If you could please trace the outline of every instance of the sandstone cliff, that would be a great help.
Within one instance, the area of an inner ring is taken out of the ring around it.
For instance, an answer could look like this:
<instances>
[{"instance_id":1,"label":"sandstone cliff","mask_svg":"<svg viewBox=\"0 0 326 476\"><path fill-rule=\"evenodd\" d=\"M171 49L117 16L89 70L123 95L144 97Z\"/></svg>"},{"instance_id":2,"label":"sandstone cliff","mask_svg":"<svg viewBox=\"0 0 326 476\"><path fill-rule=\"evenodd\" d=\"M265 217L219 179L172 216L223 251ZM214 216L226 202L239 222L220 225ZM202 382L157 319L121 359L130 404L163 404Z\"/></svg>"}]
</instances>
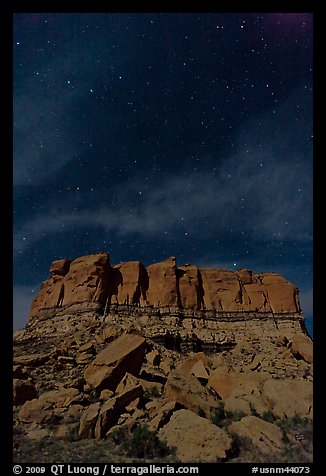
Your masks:
<instances>
[{"instance_id":1,"label":"sandstone cliff","mask_svg":"<svg viewBox=\"0 0 326 476\"><path fill-rule=\"evenodd\" d=\"M112 304L159 308L170 307L181 309L192 309L196 311L214 311L218 313L230 312L293 313L300 313L300 307L297 288L279 275L274 273L253 274L250 270L228 271L220 269L203 269L190 265L177 267L176 258L171 257L161 262L150 265L146 269L140 261L133 261L111 266L108 254L101 253L78 258L71 262L67 260L53 261L50 270L51 277L42 284L40 292L33 301L29 318L42 315L45 311L63 308L73 312L89 310L102 311Z\"/></svg>"}]
</instances>

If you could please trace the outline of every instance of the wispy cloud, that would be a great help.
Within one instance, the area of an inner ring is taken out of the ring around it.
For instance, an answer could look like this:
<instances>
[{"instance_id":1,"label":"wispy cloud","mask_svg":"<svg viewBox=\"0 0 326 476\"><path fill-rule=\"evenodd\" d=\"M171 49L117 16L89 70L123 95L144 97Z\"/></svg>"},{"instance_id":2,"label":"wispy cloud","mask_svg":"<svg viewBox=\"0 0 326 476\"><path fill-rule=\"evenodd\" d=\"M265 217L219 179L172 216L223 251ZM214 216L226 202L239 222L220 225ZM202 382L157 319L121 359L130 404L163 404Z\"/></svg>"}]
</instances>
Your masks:
<instances>
[{"instance_id":1,"label":"wispy cloud","mask_svg":"<svg viewBox=\"0 0 326 476\"><path fill-rule=\"evenodd\" d=\"M35 296L34 292L39 291L39 283L33 286L27 285L17 285L13 287L13 330L23 327L26 323L32 300Z\"/></svg>"},{"instance_id":2,"label":"wispy cloud","mask_svg":"<svg viewBox=\"0 0 326 476\"><path fill-rule=\"evenodd\" d=\"M80 227L99 227L108 232L114 232L118 235L134 234L154 237L173 232L175 236L193 232L200 238L223 235L231 230L235 234L245 233L254 239L279 241L286 240L310 242L312 238L312 165L311 148L309 144L310 128L309 111L304 110L296 116L301 120L306 113L308 117L300 127L300 138L297 134L295 121L290 123L286 111L292 111L298 99L299 91L279 107L278 122L273 118L273 111L243 125L238 137L238 151L220 163L217 156L215 170L207 170L200 173L192 170L185 170L183 174L178 176L166 175L145 189L142 175L114 186L103 199L103 205L77 212L72 212L49 207L46 213L36 215L15 229L14 250L18 253L48 234ZM109 196L113 193L117 195L119 205L114 207L109 204Z\"/></svg>"}]
</instances>

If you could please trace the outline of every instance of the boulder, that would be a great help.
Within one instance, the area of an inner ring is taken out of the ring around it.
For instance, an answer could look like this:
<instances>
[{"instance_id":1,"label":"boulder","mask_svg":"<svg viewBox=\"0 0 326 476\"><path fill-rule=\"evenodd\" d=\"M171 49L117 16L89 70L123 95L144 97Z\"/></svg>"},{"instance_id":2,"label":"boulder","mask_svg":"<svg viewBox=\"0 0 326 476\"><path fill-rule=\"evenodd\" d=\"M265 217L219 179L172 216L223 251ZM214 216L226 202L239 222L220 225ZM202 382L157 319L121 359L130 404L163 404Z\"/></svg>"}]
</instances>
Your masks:
<instances>
[{"instance_id":1,"label":"boulder","mask_svg":"<svg viewBox=\"0 0 326 476\"><path fill-rule=\"evenodd\" d=\"M18 365L13 365L13 378L15 379L26 380L29 376L28 374L22 366Z\"/></svg>"},{"instance_id":2,"label":"boulder","mask_svg":"<svg viewBox=\"0 0 326 476\"><path fill-rule=\"evenodd\" d=\"M229 433L235 433L238 437L247 438L253 443L251 444L262 453L267 455L271 453L277 453L284 447L282 430L278 426L252 415L242 417L240 421L231 423L228 429Z\"/></svg>"},{"instance_id":3,"label":"boulder","mask_svg":"<svg viewBox=\"0 0 326 476\"><path fill-rule=\"evenodd\" d=\"M264 377L250 372L244 372L242 373L229 371L225 366L214 371L210 376L208 382L208 386L215 390L215 391L223 400L231 396L240 396L250 394L254 390L258 390Z\"/></svg>"},{"instance_id":4,"label":"boulder","mask_svg":"<svg viewBox=\"0 0 326 476\"><path fill-rule=\"evenodd\" d=\"M158 430L168 423L174 411L180 407L176 401L165 401L165 403L153 408L149 413L151 418L150 422L148 425L148 429L156 433Z\"/></svg>"},{"instance_id":5,"label":"boulder","mask_svg":"<svg viewBox=\"0 0 326 476\"><path fill-rule=\"evenodd\" d=\"M93 354L95 351L94 343L90 341L86 343L81 345L78 350L78 352L84 352L89 354Z\"/></svg>"},{"instance_id":6,"label":"boulder","mask_svg":"<svg viewBox=\"0 0 326 476\"><path fill-rule=\"evenodd\" d=\"M128 405L133 401L138 398L142 396L143 391L142 387L138 385L127 390L121 394L114 397L106 401L101 408L98 416L97 421L95 426L94 435L96 439L100 439L105 437L109 429L116 425L118 421L120 416Z\"/></svg>"},{"instance_id":7,"label":"boulder","mask_svg":"<svg viewBox=\"0 0 326 476\"><path fill-rule=\"evenodd\" d=\"M246 400L242 398L232 397L228 397L224 402L224 408L225 412L233 414L234 413L238 413L236 412L242 413L245 415L249 415L251 414L251 410L250 403Z\"/></svg>"},{"instance_id":8,"label":"boulder","mask_svg":"<svg viewBox=\"0 0 326 476\"><path fill-rule=\"evenodd\" d=\"M63 408L68 407L72 404L80 401L81 397L79 390L75 388L66 388L68 389L62 388L64 389L50 391L43 394L38 398L43 401L48 402L53 405L53 407L59 408Z\"/></svg>"},{"instance_id":9,"label":"boulder","mask_svg":"<svg viewBox=\"0 0 326 476\"><path fill-rule=\"evenodd\" d=\"M100 403L96 402L87 407L83 413L80 419L79 434L79 439L90 439L94 438L94 431L100 408Z\"/></svg>"},{"instance_id":10,"label":"boulder","mask_svg":"<svg viewBox=\"0 0 326 476\"><path fill-rule=\"evenodd\" d=\"M101 391L99 399L104 401L110 399L108 398L112 398L114 394L115 393L110 390L106 389L105 389Z\"/></svg>"},{"instance_id":11,"label":"boulder","mask_svg":"<svg viewBox=\"0 0 326 476\"><path fill-rule=\"evenodd\" d=\"M198 380L195 376L187 374L183 372L175 370L170 373L164 388L164 397L169 400L177 402L187 409L205 417L209 418L220 409L220 404L202 384Z\"/></svg>"},{"instance_id":12,"label":"boulder","mask_svg":"<svg viewBox=\"0 0 326 476\"><path fill-rule=\"evenodd\" d=\"M291 352L296 358L305 360L308 363L313 363L313 344L311 339L307 336L303 334L295 333L291 338Z\"/></svg>"},{"instance_id":13,"label":"boulder","mask_svg":"<svg viewBox=\"0 0 326 476\"><path fill-rule=\"evenodd\" d=\"M140 261L131 261L122 263L113 267L110 282L111 280L111 303L115 304L133 305L143 303L146 301L146 292L148 288L148 277L146 269Z\"/></svg>"},{"instance_id":14,"label":"boulder","mask_svg":"<svg viewBox=\"0 0 326 476\"><path fill-rule=\"evenodd\" d=\"M18 417L20 421L25 422L32 423L30 422L42 423L46 421L50 420L53 414L53 408L52 404L43 399L35 399L26 401L20 409L18 413Z\"/></svg>"},{"instance_id":15,"label":"boulder","mask_svg":"<svg viewBox=\"0 0 326 476\"><path fill-rule=\"evenodd\" d=\"M152 351L147 353L146 356L146 360L148 364L152 366L156 366L160 365L162 358L161 354L156 350L154 350Z\"/></svg>"},{"instance_id":16,"label":"boulder","mask_svg":"<svg viewBox=\"0 0 326 476\"><path fill-rule=\"evenodd\" d=\"M181 409L175 412L168 423L164 427L159 430L158 435L161 440L166 442L168 446L176 449L176 456L179 461L183 463L215 463L225 459L228 453L231 449L232 441L229 435L222 429L212 424L205 418L203 418L188 410Z\"/></svg>"},{"instance_id":17,"label":"boulder","mask_svg":"<svg viewBox=\"0 0 326 476\"><path fill-rule=\"evenodd\" d=\"M147 267L147 271L149 280L149 286L146 296L147 304L158 307L163 306L178 306L179 302L178 297L178 292L176 270L176 257L171 257L166 260L158 263L153 264Z\"/></svg>"},{"instance_id":18,"label":"boulder","mask_svg":"<svg viewBox=\"0 0 326 476\"><path fill-rule=\"evenodd\" d=\"M289 380L273 379L269 379L264 384L262 392L264 399L270 410L276 418L292 417L296 415L296 414L302 417L312 418L313 394L313 388L312 383L305 380L293 379Z\"/></svg>"},{"instance_id":19,"label":"boulder","mask_svg":"<svg viewBox=\"0 0 326 476\"><path fill-rule=\"evenodd\" d=\"M124 334L111 343L97 355L91 364L87 366L84 372L84 377L87 383L94 388L100 390L106 388L114 391L126 372L133 374L137 374L141 367L145 354L145 347L146 343L144 338L135 334Z\"/></svg>"},{"instance_id":20,"label":"boulder","mask_svg":"<svg viewBox=\"0 0 326 476\"><path fill-rule=\"evenodd\" d=\"M19 365L34 367L37 367L42 365L50 359L50 358L49 354L33 353L35 354L30 354L18 356L14 356L14 364Z\"/></svg>"},{"instance_id":21,"label":"boulder","mask_svg":"<svg viewBox=\"0 0 326 476\"><path fill-rule=\"evenodd\" d=\"M28 431L27 436L30 439L35 441L39 441L50 436L50 431L46 429L42 428L38 428Z\"/></svg>"},{"instance_id":22,"label":"boulder","mask_svg":"<svg viewBox=\"0 0 326 476\"><path fill-rule=\"evenodd\" d=\"M192 354L186 359L178 366L177 365L176 370L179 370L185 373L188 373L200 379L208 380L209 374L207 370L208 364L208 360L203 352L202 352Z\"/></svg>"},{"instance_id":23,"label":"boulder","mask_svg":"<svg viewBox=\"0 0 326 476\"><path fill-rule=\"evenodd\" d=\"M27 401L32 400L38 397L38 393L33 383L27 380L13 379L13 401L14 405L21 405L25 403Z\"/></svg>"}]
</instances>

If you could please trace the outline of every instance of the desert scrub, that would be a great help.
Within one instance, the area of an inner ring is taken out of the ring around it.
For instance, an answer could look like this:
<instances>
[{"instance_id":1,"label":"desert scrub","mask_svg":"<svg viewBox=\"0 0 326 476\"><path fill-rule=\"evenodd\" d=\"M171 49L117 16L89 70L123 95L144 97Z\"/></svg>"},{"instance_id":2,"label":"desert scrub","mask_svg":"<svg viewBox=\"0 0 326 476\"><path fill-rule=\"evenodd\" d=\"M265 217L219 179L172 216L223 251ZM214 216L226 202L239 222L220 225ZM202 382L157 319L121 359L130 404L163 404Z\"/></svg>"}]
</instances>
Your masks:
<instances>
[{"instance_id":1,"label":"desert scrub","mask_svg":"<svg viewBox=\"0 0 326 476\"><path fill-rule=\"evenodd\" d=\"M161 396L161 392L160 391L155 384L154 386L150 387L150 388L145 390L144 393L144 398L149 399L157 398Z\"/></svg>"},{"instance_id":2,"label":"desert scrub","mask_svg":"<svg viewBox=\"0 0 326 476\"><path fill-rule=\"evenodd\" d=\"M115 430L111 437L115 444L120 445L129 457L140 458L152 458L165 456L170 453L169 449L166 444L159 439L154 432L150 431L146 426L137 426L131 435L126 431L119 429Z\"/></svg>"},{"instance_id":3,"label":"desert scrub","mask_svg":"<svg viewBox=\"0 0 326 476\"><path fill-rule=\"evenodd\" d=\"M220 410L220 411L216 412L212 418L212 423L221 428L226 428L233 422L235 422L240 420L246 415L245 413L241 411L231 412L226 412Z\"/></svg>"}]
</instances>

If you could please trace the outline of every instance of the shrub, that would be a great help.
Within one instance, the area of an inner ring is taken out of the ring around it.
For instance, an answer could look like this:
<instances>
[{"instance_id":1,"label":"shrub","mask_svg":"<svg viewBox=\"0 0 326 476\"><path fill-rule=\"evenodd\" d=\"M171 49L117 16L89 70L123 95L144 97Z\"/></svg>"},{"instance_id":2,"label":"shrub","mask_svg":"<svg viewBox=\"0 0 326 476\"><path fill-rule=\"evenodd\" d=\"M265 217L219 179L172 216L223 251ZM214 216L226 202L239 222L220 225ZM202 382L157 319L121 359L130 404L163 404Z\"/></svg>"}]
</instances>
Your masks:
<instances>
[{"instance_id":1,"label":"shrub","mask_svg":"<svg viewBox=\"0 0 326 476\"><path fill-rule=\"evenodd\" d=\"M155 384L154 386L150 387L150 388L145 390L144 393L144 397L147 399L157 398L161 396L161 393Z\"/></svg>"},{"instance_id":2,"label":"shrub","mask_svg":"<svg viewBox=\"0 0 326 476\"><path fill-rule=\"evenodd\" d=\"M275 422L275 418L271 412L267 411L265 411L261 416L262 419L268 422L273 423Z\"/></svg>"},{"instance_id":3,"label":"shrub","mask_svg":"<svg viewBox=\"0 0 326 476\"><path fill-rule=\"evenodd\" d=\"M161 457L166 455L170 452L166 444L160 440L156 435L145 426L139 425L130 436L125 430L118 428L112 433L112 439L116 445L121 445L122 449L126 452L128 456L138 458L146 458Z\"/></svg>"},{"instance_id":4,"label":"shrub","mask_svg":"<svg viewBox=\"0 0 326 476\"><path fill-rule=\"evenodd\" d=\"M213 425L214 424L222 428L228 427L232 422L235 422L240 420L245 416L246 416L244 412L240 411L231 412L217 411L212 418Z\"/></svg>"}]
</instances>

